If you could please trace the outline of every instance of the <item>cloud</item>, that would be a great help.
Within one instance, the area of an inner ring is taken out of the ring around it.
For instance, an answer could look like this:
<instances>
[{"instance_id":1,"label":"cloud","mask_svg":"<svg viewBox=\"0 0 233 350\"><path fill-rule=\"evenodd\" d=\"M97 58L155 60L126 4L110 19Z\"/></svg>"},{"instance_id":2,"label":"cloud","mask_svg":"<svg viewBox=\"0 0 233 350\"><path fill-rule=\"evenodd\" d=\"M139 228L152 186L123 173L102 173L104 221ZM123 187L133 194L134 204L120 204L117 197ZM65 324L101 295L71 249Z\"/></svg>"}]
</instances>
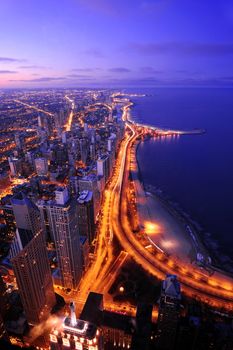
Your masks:
<instances>
[{"instance_id":1,"label":"cloud","mask_svg":"<svg viewBox=\"0 0 233 350\"><path fill-rule=\"evenodd\" d=\"M130 50L135 53L135 52L144 55L149 55L168 54L172 53L173 54L199 55L233 55L233 43L197 43L185 42L187 43L181 42L167 42L165 43L131 43L126 47L123 48L123 51L128 51Z\"/></svg>"},{"instance_id":2,"label":"cloud","mask_svg":"<svg viewBox=\"0 0 233 350\"><path fill-rule=\"evenodd\" d=\"M101 50L100 50L97 48L91 48L89 49L88 49L82 52L84 53L84 54L92 56L97 58L101 58L105 56L104 55Z\"/></svg>"},{"instance_id":3,"label":"cloud","mask_svg":"<svg viewBox=\"0 0 233 350\"><path fill-rule=\"evenodd\" d=\"M12 74L19 73L17 71L5 70L0 70L0 74Z\"/></svg>"},{"instance_id":4,"label":"cloud","mask_svg":"<svg viewBox=\"0 0 233 350\"><path fill-rule=\"evenodd\" d=\"M95 68L77 68L71 69L71 71L76 72L89 72L98 71L102 69L97 67Z\"/></svg>"},{"instance_id":5,"label":"cloud","mask_svg":"<svg viewBox=\"0 0 233 350\"><path fill-rule=\"evenodd\" d=\"M22 62L26 62L26 61L25 59L21 59L6 57L0 57L0 62L7 63Z\"/></svg>"},{"instance_id":6,"label":"cloud","mask_svg":"<svg viewBox=\"0 0 233 350\"><path fill-rule=\"evenodd\" d=\"M130 69L123 67L117 67L113 68L110 68L109 71L115 73L126 73L130 72Z\"/></svg>"},{"instance_id":7,"label":"cloud","mask_svg":"<svg viewBox=\"0 0 233 350\"><path fill-rule=\"evenodd\" d=\"M139 71L142 73L151 74L153 73L158 74L162 73L162 71L157 70L154 68L150 66L143 66L145 67L140 67Z\"/></svg>"},{"instance_id":8,"label":"cloud","mask_svg":"<svg viewBox=\"0 0 233 350\"><path fill-rule=\"evenodd\" d=\"M40 77L42 78L28 79L14 80L10 80L8 81L15 82L30 82L28 83L33 82L31 83L38 82L46 82L57 81L66 80L66 77Z\"/></svg>"},{"instance_id":9,"label":"cloud","mask_svg":"<svg viewBox=\"0 0 233 350\"><path fill-rule=\"evenodd\" d=\"M87 78L91 78L91 77L87 75L77 74L70 74L66 76L69 78L75 78L84 79L82 78L86 79Z\"/></svg>"},{"instance_id":10,"label":"cloud","mask_svg":"<svg viewBox=\"0 0 233 350\"><path fill-rule=\"evenodd\" d=\"M49 68L44 66L38 65L25 65L17 67L20 69L42 69Z\"/></svg>"}]
</instances>

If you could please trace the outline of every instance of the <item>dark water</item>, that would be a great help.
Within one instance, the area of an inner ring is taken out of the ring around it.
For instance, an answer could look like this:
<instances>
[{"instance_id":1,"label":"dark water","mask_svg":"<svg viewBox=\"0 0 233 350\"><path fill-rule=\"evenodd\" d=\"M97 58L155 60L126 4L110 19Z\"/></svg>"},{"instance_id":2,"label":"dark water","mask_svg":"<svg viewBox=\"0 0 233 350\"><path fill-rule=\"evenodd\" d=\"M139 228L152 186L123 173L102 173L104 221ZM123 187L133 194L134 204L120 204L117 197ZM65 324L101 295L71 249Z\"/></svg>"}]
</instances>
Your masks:
<instances>
[{"instance_id":1,"label":"dark water","mask_svg":"<svg viewBox=\"0 0 233 350\"><path fill-rule=\"evenodd\" d=\"M146 141L139 146L138 158L144 182L159 187L175 201L210 233L217 241L221 251L233 257L233 89L205 89L201 88L189 89L162 88L141 91L152 95L133 99L136 104L131 115L142 122L162 127L183 129L204 128L208 131L202 135L182 136L178 139L154 140Z\"/></svg>"}]
</instances>

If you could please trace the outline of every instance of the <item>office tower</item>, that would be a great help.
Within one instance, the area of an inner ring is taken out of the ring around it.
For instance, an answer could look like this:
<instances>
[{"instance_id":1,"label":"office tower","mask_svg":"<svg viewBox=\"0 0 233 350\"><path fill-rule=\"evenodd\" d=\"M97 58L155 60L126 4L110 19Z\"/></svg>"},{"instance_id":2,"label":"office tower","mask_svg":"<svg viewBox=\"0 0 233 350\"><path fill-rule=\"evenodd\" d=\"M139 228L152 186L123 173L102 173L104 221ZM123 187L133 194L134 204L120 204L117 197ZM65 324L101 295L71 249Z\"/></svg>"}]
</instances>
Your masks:
<instances>
[{"instance_id":1,"label":"office tower","mask_svg":"<svg viewBox=\"0 0 233 350\"><path fill-rule=\"evenodd\" d=\"M91 130L91 143L94 144L96 143L96 131L93 127Z\"/></svg>"},{"instance_id":2,"label":"office tower","mask_svg":"<svg viewBox=\"0 0 233 350\"><path fill-rule=\"evenodd\" d=\"M80 236L80 242L81 254L81 258L83 270L85 272L89 265L89 256L90 248L88 240L88 237L84 236Z\"/></svg>"},{"instance_id":3,"label":"office tower","mask_svg":"<svg viewBox=\"0 0 233 350\"><path fill-rule=\"evenodd\" d=\"M109 155L103 155L99 157L97 161L97 175L103 177L105 182L106 183L109 177L110 173Z\"/></svg>"},{"instance_id":4,"label":"office tower","mask_svg":"<svg viewBox=\"0 0 233 350\"><path fill-rule=\"evenodd\" d=\"M98 182L97 176L94 174L90 174L86 176L85 176L78 180L78 187L80 192L86 190L90 191L93 193L94 211L94 215L95 221L100 208L100 193L98 189L98 185L97 180Z\"/></svg>"},{"instance_id":5,"label":"office tower","mask_svg":"<svg viewBox=\"0 0 233 350\"><path fill-rule=\"evenodd\" d=\"M113 349L131 349L132 336L135 332L135 320L133 317L116 313L110 311L104 310L103 295L98 293L90 292L84 306L79 319L89 322L98 326L102 333L104 340L104 349L108 350ZM144 346L139 349L144 350Z\"/></svg>"},{"instance_id":6,"label":"office tower","mask_svg":"<svg viewBox=\"0 0 233 350\"><path fill-rule=\"evenodd\" d=\"M9 308L8 298L7 297L6 286L0 274L0 340L3 339L8 339L8 336L6 331L4 319Z\"/></svg>"},{"instance_id":7,"label":"office tower","mask_svg":"<svg viewBox=\"0 0 233 350\"><path fill-rule=\"evenodd\" d=\"M44 126L44 119L42 114L38 114L38 127L43 128Z\"/></svg>"},{"instance_id":8,"label":"office tower","mask_svg":"<svg viewBox=\"0 0 233 350\"><path fill-rule=\"evenodd\" d=\"M54 158L57 165L59 165L64 166L64 165L68 159L68 154L66 146L63 144L58 146L57 146L54 151Z\"/></svg>"},{"instance_id":9,"label":"office tower","mask_svg":"<svg viewBox=\"0 0 233 350\"><path fill-rule=\"evenodd\" d=\"M115 151L116 141L116 135L112 133L110 137L108 138L107 142L107 146L108 152L110 152Z\"/></svg>"},{"instance_id":10,"label":"office tower","mask_svg":"<svg viewBox=\"0 0 233 350\"><path fill-rule=\"evenodd\" d=\"M45 158L36 158L35 161L35 166L37 175L42 176L47 176L48 172L48 160Z\"/></svg>"},{"instance_id":11,"label":"office tower","mask_svg":"<svg viewBox=\"0 0 233 350\"><path fill-rule=\"evenodd\" d=\"M55 303L55 297L53 289L51 274L47 253L45 241L41 226L39 210L24 194L20 193L15 196L11 200L17 228L17 233L16 237L19 251L16 254L12 259L13 268L18 286L21 299L23 305L27 320L29 324L36 324L47 318L51 309Z\"/></svg>"},{"instance_id":12,"label":"office tower","mask_svg":"<svg viewBox=\"0 0 233 350\"><path fill-rule=\"evenodd\" d=\"M95 144L91 144L90 147L90 159L94 161L95 159L96 161L96 157Z\"/></svg>"},{"instance_id":13,"label":"office tower","mask_svg":"<svg viewBox=\"0 0 233 350\"><path fill-rule=\"evenodd\" d=\"M40 129L39 132L40 142L40 146L41 144L40 149L42 146L44 151L45 150L48 148L48 138L47 131L43 129Z\"/></svg>"},{"instance_id":14,"label":"office tower","mask_svg":"<svg viewBox=\"0 0 233 350\"><path fill-rule=\"evenodd\" d=\"M180 290L180 285L177 279L176 275L167 275L166 279L162 283L161 289L161 293L159 305L159 311L157 327L157 332L156 349L160 350L173 350L175 347L176 335L179 318L180 311L179 310L181 297Z\"/></svg>"},{"instance_id":15,"label":"office tower","mask_svg":"<svg viewBox=\"0 0 233 350\"><path fill-rule=\"evenodd\" d=\"M93 197L93 193L90 191L81 191L80 195L77 200L77 208L78 222L78 226L79 234L82 236L87 236L88 238L89 244L91 244L94 238L95 231L94 220L94 212Z\"/></svg>"},{"instance_id":16,"label":"office tower","mask_svg":"<svg viewBox=\"0 0 233 350\"><path fill-rule=\"evenodd\" d=\"M3 280L1 274L0 277L0 317L1 315L3 319L9 307L7 297L6 286Z\"/></svg>"},{"instance_id":17,"label":"office tower","mask_svg":"<svg viewBox=\"0 0 233 350\"><path fill-rule=\"evenodd\" d=\"M71 349L82 350L86 349L91 350L103 350L104 348L103 339L101 330L96 325L89 322L81 320L76 318L75 309L74 303L70 303L70 317L66 317L61 327L57 328L59 329L54 328L50 334L50 350L69 350Z\"/></svg>"},{"instance_id":18,"label":"office tower","mask_svg":"<svg viewBox=\"0 0 233 350\"><path fill-rule=\"evenodd\" d=\"M22 163L20 159L16 158L11 156L12 157L8 157L8 164L9 162L11 176L16 177L20 175L21 173L22 167Z\"/></svg>"},{"instance_id":19,"label":"office tower","mask_svg":"<svg viewBox=\"0 0 233 350\"><path fill-rule=\"evenodd\" d=\"M6 224L6 229L9 236L13 237L15 233L16 228L14 215L12 207L11 202L12 195L8 195L0 199L0 207L1 213L3 217Z\"/></svg>"},{"instance_id":20,"label":"office tower","mask_svg":"<svg viewBox=\"0 0 233 350\"><path fill-rule=\"evenodd\" d=\"M65 131L63 131L61 135L63 145L64 144L68 143L67 142L67 132Z\"/></svg>"},{"instance_id":21,"label":"office tower","mask_svg":"<svg viewBox=\"0 0 233 350\"><path fill-rule=\"evenodd\" d=\"M86 123L84 123L84 132L86 132L87 134L88 130L88 124Z\"/></svg>"},{"instance_id":22,"label":"office tower","mask_svg":"<svg viewBox=\"0 0 233 350\"><path fill-rule=\"evenodd\" d=\"M15 140L16 148L20 150L24 149L23 148L24 139L22 134L20 133L16 133L15 136Z\"/></svg>"},{"instance_id":23,"label":"office tower","mask_svg":"<svg viewBox=\"0 0 233 350\"><path fill-rule=\"evenodd\" d=\"M71 199L66 188L58 188L55 192L55 201L43 201L43 203L38 203L39 206L43 205L49 225L49 229L54 240L57 257L59 272L58 278L55 282L66 288L77 289L82 273L82 269L80 245L80 240L78 230L77 204L75 199Z\"/></svg>"},{"instance_id":24,"label":"office tower","mask_svg":"<svg viewBox=\"0 0 233 350\"><path fill-rule=\"evenodd\" d=\"M151 349L152 323L152 314L153 306L152 304L148 304L143 302L144 303L138 303L137 305L136 320L136 331L134 335L132 348L139 349Z\"/></svg>"},{"instance_id":25,"label":"office tower","mask_svg":"<svg viewBox=\"0 0 233 350\"><path fill-rule=\"evenodd\" d=\"M80 139L80 152L81 160L85 165L87 161L88 151L88 143L87 139L83 138L84 139Z\"/></svg>"},{"instance_id":26,"label":"office tower","mask_svg":"<svg viewBox=\"0 0 233 350\"><path fill-rule=\"evenodd\" d=\"M77 176L70 176L69 179L69 183L70 189L72 194L77 195L79 191L79 177Z\"/></svg>"},{"instance_id":27,"label":"office tower","mask_svg":"<svg viewBox=\"0 0 233 350\"><path fill-rule=\"evenodd\" d=\"M25 157L28 162L32 165L34 164L34 153L31 151L27 151Z\"/></svg>"}]
</instances>

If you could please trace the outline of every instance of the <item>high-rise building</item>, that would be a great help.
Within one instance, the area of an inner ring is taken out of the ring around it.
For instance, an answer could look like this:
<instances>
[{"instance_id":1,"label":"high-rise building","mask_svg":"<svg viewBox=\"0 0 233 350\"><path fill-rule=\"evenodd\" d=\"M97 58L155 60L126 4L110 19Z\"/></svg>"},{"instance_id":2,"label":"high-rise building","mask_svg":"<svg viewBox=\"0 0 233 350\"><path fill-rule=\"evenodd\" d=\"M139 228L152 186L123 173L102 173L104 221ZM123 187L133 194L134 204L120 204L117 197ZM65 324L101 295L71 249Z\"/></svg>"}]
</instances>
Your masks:
<instances>
[{"instance_id":1,"label":"high-rise building","mask_svg":"<svg viewBox=\"0 0 233 350\"><path fill-rule=\"evenodd\" d=\"M80 195L77 200L77 208L78 222L78 226L79 234L82 236L87 236L88 238L89 244L91 244L94 238L95 231L94 220L94 212L93 197L93 193L90 191L86 190L81 192Z\"/></svg>"},{"instance_id":2,"label":"high-rise building","mask_svg":"<svg viewBox=\"0 0 233 350\"><path fill-rule=\"evenodd\" d=\"M7 333L5 328L4 321L0 312L0 340L4 339L2 338L6 339L7 337Z\"/></svg>"},{"instance_id":3,"label":"high-rise building","mask_svg":"<svg viewBox=\"0 0 233 350\"><path fill-rule=\"evenodd\" d=\"M90 147L90 159L94 161L95 159L96 161L96 157L95 144L91 144Z\"/></svg>"},{"instance_id":4,"label":"high-rise building","mask_svg":"<svg viewBox=\"0 0 233 350\"><path fill-rule=\"evenodd\" d=\"M103 177L105 182L106 183L110 175L110 168L109 155L103 155L99 157L97 161L97 175Z\"/></svg>"},{"instance_id":5,"label":"high-rise building","mask_svg":"<svg viewBox=\"0 0 233 350\"><path fill-rule=\"evenodd\" d=\"M35 204L23 194L19 193L11 200L17 228L18 252L16 249L15 254L12 258L13 269L15 274L18 287L21 299L23 305L27 320L29 324L36 324L47 318L49 313L55 302L55 295L53 289L51 273L47 254L46 245L43 232L42 231L39 211Z\"/></svg>"},{"instance_id":6,"label":"high-rise building","mask_svg":"<svg viewBox=\"0 0 233 350\"><path fill-rule=\"evenodd\" d=\"M86 176L85 176L78 180L78 187L80 192L87 190L92 192L93 193L94 211L94 217L95 221L100 208L100 193L98 189L98 179L96 175L94 174L90 174Z\"/></svg>"},{"instance_id":7,"label":"high-rise building","mask_svg":"<svg viewBox=\"0 0 233 350\"><path fill-rule=\"evenodd\" d=\"M161 350L173 350L175 347L176 335L180 312L180 302L181 298L180 289L180 285L177 279L176 275L167 275L166 279L162 283L161 289L161 293L159 305L159 310L157 328L156 349Z\"/></svg>"},{"instance_id":8,"label":"high-rise building","mask_svg":"<svg viewBox=\"0 0 233 350\"><path fill-rule=\"evenodd\" d=\"M16 148L20 150L24 149L23 148L23 144L24 142L23 135L21 133L16 133L15 136L15 140Z\"/></svg>"},{"instance_id":9,"label":"high-rise building","mask_svg":"<svg viewBox=\"0 0 233 350\"><path fill-rule=\"evenodd\" d=\"M15 157L12 157L12 156L8 158L8 164L9 162L11 176L16 177L20 175L22 170L22 164L21 160Z\"/></svg>"},{"instance_id":10,"label":"high-rise building","mask_svg":"<svg viewBox=\"0 0 233 350\"><path fill-rule=\"evenodd\" d=\"M45 158L36 158L34 162L35 162L35 166L37 175L42 176L46 176L48 173L48 160Z\"/></svg>"},{"instance_id":11,"label":"high-rise building","mask_svg":"<svg viewBox=\"0 0 233 350\"><path fill-rule=\"evenodd\" d=\"M81 251L80 246L80 240L78 230L77 204L75 199L71 199L66 188L58 188L55 193L55 201L42 201L38 202L38 206L43 208L43 213L42 220L46 218L49 229L54 240L57 257L59 272L58 277L55 282L65 288L77 289L82 273Z\"/></svg>"},{"instance_id":12,"label":"high-rise building","mask_svg":"<svg viewBox=\"0 0 233 350\"><path fill-rule=\"evenodd\" d=\"M50 350L69 350L71 349L82 350L86 349L91 350L103 350L104 348L103 339L101 330L96 325L89 322L81 320L76 318L75 309L74 303L70 303L70 317L66 317L61 327L53 329L50 335Z\"/></svg>"},{"instance_id":13,"label":"high-rise building","mask_svg":"<svg viewBox=\"0 0 233 350\"><path fill-rule=\"evenodd\" d=\"M83 271L86 271L88 267L90 259L89 261L89 259L90 245L89 247L88 237L84 236L80 236L80 241L81 253L81 257L83 269Z\"/></svg>"},{"instance_id":14,"label":"high-rise building","mask_svg":"<svg viewBox=\"0 0 233 350\"><path fill-rule=\"evenodd\" d=\"M8 304L6 292L6 286L0 274L0 339L3 338L7 338L7 335L4 322L4 317L8 309Z\"/></svg>"},{"instance_id":15,"label":"high-rise building","mask_svg":"<svg viewBox=\"0 0 233 350\"><path fill-rule=\"evenodd\" d=\"M84 139L80 139L80 152L81 160L85 165L87 161L88 151L88 143L87 139L83 138Z\"/></svg>"}]
</instances>

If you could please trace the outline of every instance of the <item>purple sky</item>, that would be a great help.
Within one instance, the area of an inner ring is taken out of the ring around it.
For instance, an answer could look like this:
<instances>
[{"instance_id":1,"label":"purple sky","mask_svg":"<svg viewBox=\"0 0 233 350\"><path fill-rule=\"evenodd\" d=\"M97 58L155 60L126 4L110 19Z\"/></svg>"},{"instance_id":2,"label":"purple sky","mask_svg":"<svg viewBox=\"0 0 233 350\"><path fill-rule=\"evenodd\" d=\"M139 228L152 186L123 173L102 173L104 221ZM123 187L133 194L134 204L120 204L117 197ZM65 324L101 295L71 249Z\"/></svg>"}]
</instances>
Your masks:
<instances>
[{"instance_id":1,"label":"purple sky","mask_svg":"<svg viewBox=\"0 0 233 350\"><path fill-rule=\"evenodd\" d=\"M152 86L169 85L187 86L198 85L233 86L233 0L94 0L1 0L0 5L0 87L32 87L55 86L75 87L82 86Z\"/></svg>"}]
</instances>

